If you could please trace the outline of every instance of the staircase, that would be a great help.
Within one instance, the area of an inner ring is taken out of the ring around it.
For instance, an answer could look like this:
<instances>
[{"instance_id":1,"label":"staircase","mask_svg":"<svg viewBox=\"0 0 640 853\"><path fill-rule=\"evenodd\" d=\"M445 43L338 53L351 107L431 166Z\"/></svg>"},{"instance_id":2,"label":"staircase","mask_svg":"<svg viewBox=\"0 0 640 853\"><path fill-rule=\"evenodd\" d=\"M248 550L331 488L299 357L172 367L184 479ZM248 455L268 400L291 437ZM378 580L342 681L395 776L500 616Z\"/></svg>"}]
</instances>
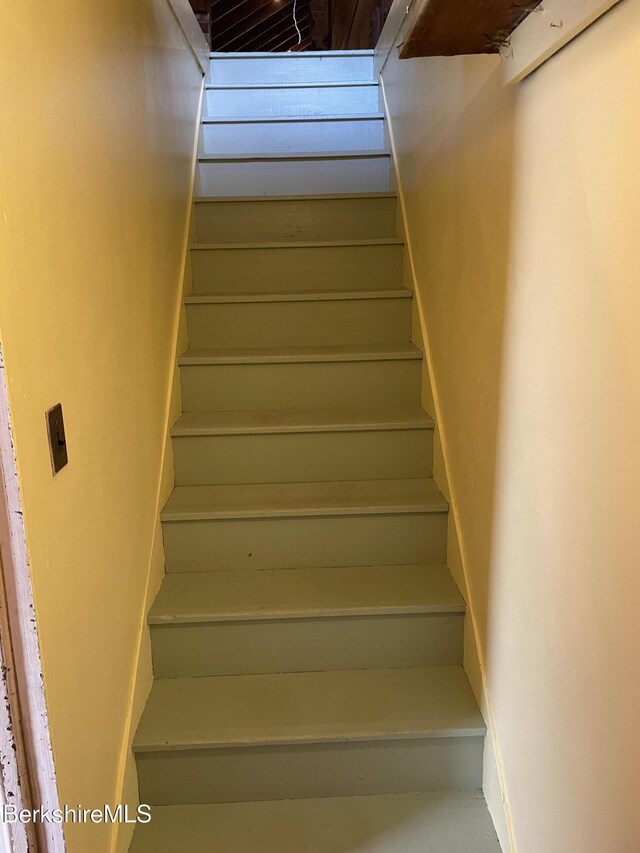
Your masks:
<instances>
[{"instance_id":1,"label":"staircase","mask_svg":"<svg viewBox=\"0 0 640 853\"><path fill-rule=\"evenodd\" d=\"M433 422L420 406L422 352L411 343L412 291L403 288L403 244L396 231L396 197L390 190L390 162L371 51L324 54L221 54L212 58L198 169L197 242L191 249L194 294L185 297L189 348L179 360L184 413L171 430L176 486L162 514L167 576L149 615L155 681L134 742L141 800L154 806L152 823L135 829L133 853L319 853L334 851L498 853L499 847L481 792L484 725L461 665L465 604L446 567L447 504L431 477Z\"/></svg>"}]
</instances>

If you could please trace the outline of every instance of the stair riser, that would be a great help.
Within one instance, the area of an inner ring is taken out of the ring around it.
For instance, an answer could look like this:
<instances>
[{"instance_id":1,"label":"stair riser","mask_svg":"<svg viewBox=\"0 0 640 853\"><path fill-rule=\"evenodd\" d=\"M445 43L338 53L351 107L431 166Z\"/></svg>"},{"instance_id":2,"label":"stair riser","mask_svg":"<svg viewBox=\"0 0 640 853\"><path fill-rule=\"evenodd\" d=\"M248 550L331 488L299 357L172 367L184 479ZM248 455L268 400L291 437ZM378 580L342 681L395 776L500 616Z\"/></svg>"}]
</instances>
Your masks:
<instances>
[{"instance_id":1,"label":"stair riser","mask_svg":"<svg viewBox=\"0 0 640 853\"><path fill-rule=\"evenodd\" d=\"M353 199L345 198L332 199L276 200L209 203L196 203L197 239L203 243L320 241L359 239L392 238L396 236L396 198L382 197Z\"/></svg>"},{"instance_id":2,"label":"stair riser","mask_svg":"<svg viewBox=\"0 0 640 853\"><path fill-rule=\"evenodd\" d=\"M481 788L483 737L459 737L338 744L176 751L137 754L137 762L141 801L153 805L212 802L225 802L374 794L455 789L466 790Z\"/></svg>"},{"instance_id":3,"label":"stair riser","mask_svg":"<svg viewBox=\"0 0 640 853\"><path fill-rule=\"evenodd\" d=\"M248 154L274 152L354 151L380 149L384 147L384 125L382 119L334 120L328 119L323 121L270 122L208 123L203 124L201 138L201 152L205 154Z\"/></svg>"},{"instance_id":4,"label":"stair riser","mask_svg":"<svg viewBox=\"0 0 640 853\"><path fill-rule=\"evenodd\" d=\"M427 665L460 665L462 658L463 614L425 614L421 615L344 617L166 626L152 626L151 633L155 677L162 678L314 671L409 667Z\"/></svg>"},{"instance_id":5,"label":"stair riser","mask_svg":"<svg viewBox=\"0 0 640 853\"><path fill-rule=\"evenodd\" d=\"M345 115L374 113L380 110L378 85L373 84L369 86L306 86L298 88L284 88L210 89L206 91L206 117L286 116Z\"/></svg>"},{"instance_id":6,"label":"stair riser","mask_svg":"<svg viewBox=\"0 0 640 853\"><path fill-rule=\"evenodd\" d=\"M186 308L189 345L193 348L340 345L378 343L407 343L411 335L411 300L406 298L274 302L190 304Z\"/></svg>"},{"instance_id":7,"label":"stair riser","mask_svg":"<svg viewBox=\"0 0 640 853\"><path fill-rule=\"evenodd\" d=\"M403 246L399 244L365 246L342 246L230 249L193 249L191 253L194 288L196 293L240 291L259 292L301 291L334 289L339 290L352 290L358 283L370 289L402 287Z\"/></svg>"},{"instance_id":8,"label":"stair riser","mask_svg":"<svg viewBox=\"0 0 640 853\"><path fill-rule=\"evenodd\" d=\"M268 195L347 193L388 191L390 187L390 168L388 155L376 157L335 159L307 159L247 161L200 162L197 169L196 192L202 196L243 196Z\"/></svg>"},{"instance_id":9,"label":"stair riser","mask_svg":"<svg viewBox=\"0 0 640 853\"><path fill-rule=\"evenodd\" d=\"M342 362L208 365L181 366L181 383L183 407L184 412L201 411L267 410L290 408L354 406L374 407L382 400L389 406L418 404L420 396L421 362L416 360Z\"/></svg>"},{"instance_id":10,"label":"stair riser","mask_svg":"<svg viewBox=\"0 0 640 853\"><path fill-rule=\"evenodd\" d=\"M172 445L176 485L189 485L356 480L397 479L431 476L433 430L380 430L337 432L173 437Z\"/></svg>"},{"instance_id":11,"label":"stair riser","mask_svg":"<svg viewBox=\"0 0 640 853\"><path fill-rule=\"evenodd\" d=\"M210 63L211 82L215 84L257 84L354 81L374 80L373 56L341 56L305 57L301 53L294 58L290 57L222 58L213 57Z\"/></svg>"},{"instance_id":12,"label":"stair riser","mask_svg":"<svg viewBox=\"0 0 640 853\"><path fill-rule=\"evenodd\" d=\"M194 572L236 569L305 568L340 566L405 565L445 561L447 513L402 514L322 517L238 519L162 523L167 572Z\"/></svg>"}]
</instances>

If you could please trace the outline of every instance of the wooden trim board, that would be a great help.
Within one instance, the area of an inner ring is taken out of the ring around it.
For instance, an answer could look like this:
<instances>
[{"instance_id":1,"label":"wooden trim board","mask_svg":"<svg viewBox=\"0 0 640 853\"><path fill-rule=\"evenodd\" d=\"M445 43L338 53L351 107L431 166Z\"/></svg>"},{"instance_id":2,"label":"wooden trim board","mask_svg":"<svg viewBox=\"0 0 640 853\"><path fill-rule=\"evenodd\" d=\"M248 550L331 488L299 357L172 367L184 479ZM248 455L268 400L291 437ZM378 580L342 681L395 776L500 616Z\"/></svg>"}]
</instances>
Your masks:
<instances>
[{"instance_id":1,"label":"wooden trim board","mask_svg":"<svg viewBox=\"0 0 640 853\"><path fill-rule=\"evenodd\" d=\"M619 0L544 0L539 9L518 26L511 35L509 46L505 48L503 55L504 82L508 84L519 82L619 2Z\"/></svg>"},{"instance_id":2,"label":"wooden trim board","mask_svg":"<svg viewBox=\"0 0 640 853\"><path fill-rule=\"evenodd\" d=\"M57 809L59 804L43 678L22 506L10 417L3 356L0 350L0 549L2 556L2 621L5 635L2 645L3 665L12 667L12 673L3 674L2 688L9 699L9 707L2 706L9 715L9 719L2 718L2 747L4 764L7 750L10 757L16 752L14 772L18 774L19 788L16 805L36 808ZM62 824L41 823L34 824L38 853L64 853L65 845ZM26 846L28 834L21 831L19 823L12 826L13 853L30 850L33 846ZM8 780L6 764L4 770L5 784Z\"/></svg>"},{"instance_id":3,"label":"wooden trim board","mask_svg":"<svg viewBox=\"0 0 640 853\"><path fill-rule=\"evenodd\" d=\"M167 0L201 70L204 75L208 77L209 67L209 47L196 17L188 0Z\"/></svg>"}]
</instances>

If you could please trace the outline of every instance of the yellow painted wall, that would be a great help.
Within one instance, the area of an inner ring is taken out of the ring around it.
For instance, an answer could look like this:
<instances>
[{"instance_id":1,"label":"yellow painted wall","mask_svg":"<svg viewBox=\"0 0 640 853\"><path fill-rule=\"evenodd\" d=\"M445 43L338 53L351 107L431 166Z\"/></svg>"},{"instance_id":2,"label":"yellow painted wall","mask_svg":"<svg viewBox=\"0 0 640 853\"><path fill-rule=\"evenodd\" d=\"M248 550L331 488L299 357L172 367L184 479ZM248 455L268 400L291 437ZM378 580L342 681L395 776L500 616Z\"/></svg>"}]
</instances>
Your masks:
<instances>
[{"instance_id":1,"label":"yellow painted wall","mask_svg":"<svg viewBox=\"0 0 640 853\"><path fill-rule=\"evenodd\" d=\"M498 59L492 57L398 60L395 49L382 73L391 118L417 286L430 352L434 391L487 693L504 775L516 853L631 853L640 849L639 785L640 749L640 632L638 625L640 530L640 171L640 2L625 0L517 87L504 88ZM471 652L466 663L479 692L480 683ZM499 818L499 796L489 791L494 813Z\"/></svg>"},{"instance_id":2,"label":"yellow painted wall","mask_svg":"<svg viewBox=\"0 0 640 853\"><path fill-rule=\"evenodd\" d=\"M98 806L120 798L135 674L155 529L181 284L201 73L166 0L65 0L37 5L8 0L0 5L0 201L0 337L5 357L55 758L61 802ZM54 479L50 470L44 412L59 400L64 406L70 462ZM101 853L114 847L113 827L67 827L69 853Z\"/></svg>"}]
</instances>

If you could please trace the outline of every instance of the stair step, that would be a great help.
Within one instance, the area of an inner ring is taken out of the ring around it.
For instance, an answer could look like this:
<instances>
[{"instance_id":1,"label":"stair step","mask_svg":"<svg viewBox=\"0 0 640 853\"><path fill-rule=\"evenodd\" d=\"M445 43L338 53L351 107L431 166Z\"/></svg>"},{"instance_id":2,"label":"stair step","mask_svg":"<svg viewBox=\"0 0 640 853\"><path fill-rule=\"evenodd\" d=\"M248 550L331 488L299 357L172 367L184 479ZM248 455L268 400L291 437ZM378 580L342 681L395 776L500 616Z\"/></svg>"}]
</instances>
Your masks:
<instances>
[{"instance_id":1,"label":"stair step","mask_svg":"<svg viewBox=\"0 0 640 853\"><path fill-rule=\"evenodd\" d=\"M240 152L212 154L202 154L198 156L198 162L235 162L246 163L256 161L288 161L293 160L297 161L336 160L354 160L372 158L382 158L391 156L388 148L379 149L339 151L326 150L298 151L271 151L240 153Z\"/></svg>"},{"instance_id":2,"label":"stair step","mask_svg":"<svg viewBox=\"0 0 640 853\"><path fill-rule=\"evenodd\" d=\"M296 302L318 302L327 301L331 302L342 301L393 299L409 300L413 298L413 291L403 288L387 289L342 291L329 290L323 291L302 291L294 292L288 291L264 293L260 292L234 292L190 295L185 297L184 301L185 305L227 304Z\"/></svg>"},{"instance_id":3,"label":"stair step","mask_svg":"<svg viewBox=\"0 0 640 853\"><path fill-rule=\"evenodd\" d=\"M375 428L370 430L304 430L297 432L255 432L185 436L172 438L175 486L218 484L284 483L353 480L381 480L431 476L433 461L433 429L381 429Z\"/></svg>"},{"instance_id":4,"label":"stair step","mask_svg":"<svg viewBox=\"0 0 640 853\"><path fill-rule=\"evenodd\" d=\"M387 198L397 198L397 193L393 191L386 191L382 192L337 193L315 194L292 194L266 197L262 196L244 196L236 198L228 196L205 196L194 196L194 203L214 204L218 203L229 205L238 200L245 205L250 202L254 201L262 203L289 202L302 202L309 201L320 202L328 200L341 200Z\"/></svg>"},{"instance_id":5,"label":"stair step","mask_svg":"<svg viewBox=\"0 0 640 853\"><path fill-rule=\"evenodd\" d=\"M192 252L226 252L230 251L237 253L250 250L261 251L268 249L280 249L295 252L305 249L328 249L349 248L364 249L374 246L404 246L404 240L398 237L375 237L371 239L355 240L306 240L302 242L297 242L289 240L264 243L194 243L190 248Z\"/></svg>"},{"instance_id":6,"label":"stair step","mask_svg":"<svg viewBox=\"0 0 640 853\"><path fill-rule=\"evenodd\" d=\"M255 295L251 298L210 298L199 296L186 299L186 316L189 345L194 350L211 347L257 347L336 346L404 343L410 341L412 321L411 292L390 291L370 291L366 293L352 293L352 299L325 292L313 298L311 293L291 298L285 293L276 294L276 298L269 299L264 295Z\"/></svg>"},{"instance_id":7,"label":"stair step","mask_svg":"<svg viewBox=\"0 0 640 853\"><path fill-rule=\"evenodd\" d=\"M376 111L369 113L302 115L285 115L263 116L257 115L235 116L203 116L200 122L204 125L255 124L281 124L302 123L307 124L312 122L319 123L329 122L374 121L384 121L385 116L383 112Z\"/></svg>"},{"instance_id":8,"label":"stair step","mask_svg":"<svg viewBox=\"0 0 640 853\"><path fill-rule=\"evenodd\" d=\"M240 155L209 155L200 157L197 169L196 190L199 195L227 195L231 196L280 195L290 193L308 193L384 191L390 190L390 155L386 149L372 151L286 152L274 152Z\"/></svg>"},{"instance_id":9,"label":"stair step","mask_svg":"<svg viewBox=\"0 0 640 853\"><path fill-rule=\"evenodd\" d=\"M184 412L266 410L296 408L374 407L383 399L386 405L404 407L418 404L420 397L421 367L421 352L409 344L380 344L352 346L280 347L188 351L179 359L183 408Z\"/></svg>"},{"instance_id":10,"label":"stair step","mask_svg":"<svg viewBox=\"0 0 640 853\"><path fill-rule=\"evenodd\" d=\"M325 409L243 412L195 412L183 414L172 430L175 485L290 482L327 480L398 479L406 477L430 477L432 469L433 422L420 408L400 409Z\"/></svg>"},{"instance_id":11,"label":"stair step","mask_svg":"<svg viewBox=\"0 0 640 853\"><path fill-rule=\"evenodd\" d=\"M263 81L251 82L221 83L210 83L205 86L206 91L242 91L246 90L259 91L270 90L281 91L285 89L334 89L347 88L370 87L378 88L378 83L369 79L361 79L359 80L333 81L299 81L283 83L279 82L272 82L268 83Z\"/></svg>"},{"instance_id":12,"label":"stair step","mask_svg":"<svg viewBox=\"0 0 640 853\"><path fill-rule=\"evenodd\" d=\"M195 206L198 243L231 243L286 242L334 242L339 240L396 239L396 194L389 192L378 193L326 194L295 196L264 196L195 198Z\"/></svg>"},{"instance_id":13,"label":"stair step","mask_svg":"<svg viewBox=\"0 0 640 853\"><path fill-rule=\"evenodd\" d=\"M214 117L232 116L243 117L249 115L263 116L300 115L370 114L380 111L379 85L371 80L339 82L312 82L292 83L207 85L205 95L206 115Z\"/></svg>"},{"instance_id":14,"label":"stair step","mask_svg":"<svg viewBox=\"0 0 640 853\"><path fill-rule=\"evenodd\" d=\"M379 353L378 359L351 358L347 353L336 359L327 358L274 361L261 359L239 363L208 362L206 355L202 362L185 363L180 367L183 409L186 413L220 410L237 411L282 408L331 407L352 406L373 407L381 400L392 406L405 406L415 404L420 400L421 369L418 357L397 357L390 348L388 354Z\"/></svg>"},{"instance_id":15,"label":"stair step","mask_svg":"<svg viewBox=\"0 0 640 853\"><path fill-rule=\"evenodd\" d=\"M445 565L417 566L306 569L180 574L166 576L149 616L154 672L158 678L191 677L458 664L462 661L463 622L465 605Z\"/></svg>"},{"instance_id":16,"label":"stair step","mask_svg":"<svg viewBox=\"0 0 640 853\"><path fill-rule=\"evenodd\" d=\"M500 853L500 846L483 796L480 791L444 791L431 793L393 794L361 797L317 798L256 802L154 807L151 823L136 827L131 853L210 853L217 850L227 853L248 853L255 850L264 853L327 853L327 838L333 851L355 851L369 853Z\"/></svg>"},{"instance_id":17,"label":"stair step","mask_svg":"<svg viewBox=\"0 0 640 853\"><path fill-rule=\"evenodd\" d=\"M312 363L368 361L409 360L422 360L422 352L411 343L399 344L382 344L342 345L248 348L214 348L188 351L178 358L178 362L181 366L294 363Z\"/></svg>"},{"instance_id":18,"label":"stair step","mask_svg":"<svg viewBox=\"0 0 640 853\"><path fill-rule=\"evenodd\" d=\"M383 430L396 429L433 429L434 422L419 406L413 407L363 408L298 409L233 412L196 412L183 414L170 431L173 437L190 436L289 433L307 432Z\"/></svg>"},{"instance_id":19,"label":"stair step","mask_svg":"<svg viewBox=\"0 0 640 853\"><path fill-rule=\"evenodd\" d=\"M212 83L217 84L232 82L239 83L291 83L309 81L344 81L360 79L373 79L373 52L355 52L332 51L330 53L314 52L298 53L296 60L290 61L293 54L281 53L259 53L245 54L215 53L211 55L210 72Z\"/></svg>"},{"instance_id":20,"label":"stair step","mask_svg":"<svg viewBox=\"0 0 640 853\"><path fill-rule=\"evenodd\" d=\"M154 625L168 625L215 622L272 620L348 616L447 613L464 613L465 604L446 566L437 564L426 566L393 566L303 569L205 573L187 573L166 576L149 614L149 624Z\"/></svg>"},{"instance_id":21,"label":"stair step","mask_svg":"<svg viewBox=\"0 0 640 853\"><path fill-rule=\"evenodd\" d=\"M139 773L141 801L152 804L238 801L443 789L477 789L482 781L482 746L485 727L462 667L437 666L394 669L156 679L134 740Z\"/></svg>"},{"instance_id":22,"label":"stair step","mask_svg":"<svg viewBox=\"0 0 640 853\"><path fill-rule=\"evenodd\" d=\"M432 478L421 479L254 484L185 486L174 489L161 514L162 522L176 522L233 519L278 518L295 518L315 516L364 515L413 513L446 513L448 505Z\"/></svg>"},{"instance_id":23,"label":"stair step","mask_svg":"<svg viewBox=\"0 0 640 853\"><path fill-rule=\"evenodd\" d=\"M378 113L356 115L299 117L291 116L264 116L255 118L239 117L203 118L199 150L205 154L228 153L248 153L262 151L296 151L307 152L315 150L338 151L348 151L374 149L379 150L384 147L384 117Z\"/></svg>"},{"instance_id":24,"label":"stair step","mask_svg":"<svg viewBox=\"0 0 640 853\"><path fill-rule=\"evenodd\" d=\"M155 680L134 741L135 752L230 748L321 743L334 743L394 739L470 737L485 735L485 726L462 667L452 666L222 677Z\"/></svg>"},{"instance_id":25,"label":"stair step","mask_svg":"<svg viewBox=\"0 0 640 853\"><path fill-rule=\"evenodd\" d=\"M445 562L447 504L431 479L410 480L350 481L176 487L162 513L167 572L219 571L232 565L236 569L309 568L324 566L392 565Z\"/></svg>"},{"instance_id":26,"label":"stair step","mask_svg":"<svg viewBox=\"0 0 640 853\"><path fill-rule=\"evenodd\" d=\"M190 246L191 252L208 251L215 251L219 252L228 251L238 252L245 250L285 250L289 249L297 251L303 249L326 249L347 247L364 248L379 246L404 246L404 240L396 237L388 238L354 239L342 239L327 241L305 241L301 242L291 241L283 241L231 243L197 243Z\"/></svg>"},{"instance_id":27,"label":"stair step","mask_svg":"<svg viewBox=\"0 0 640 853\"><path fill-rule=\"evenodd\" d=\"M378 238L313 241L311 240L252 243L198 243L191 246L191 260L194 289L196 293L240 291L267 292L326 290L353 290L355 282L366 282L368 289L402 288L403 251L404 242L397 238Z\"/></svg>"}]
</instances>

